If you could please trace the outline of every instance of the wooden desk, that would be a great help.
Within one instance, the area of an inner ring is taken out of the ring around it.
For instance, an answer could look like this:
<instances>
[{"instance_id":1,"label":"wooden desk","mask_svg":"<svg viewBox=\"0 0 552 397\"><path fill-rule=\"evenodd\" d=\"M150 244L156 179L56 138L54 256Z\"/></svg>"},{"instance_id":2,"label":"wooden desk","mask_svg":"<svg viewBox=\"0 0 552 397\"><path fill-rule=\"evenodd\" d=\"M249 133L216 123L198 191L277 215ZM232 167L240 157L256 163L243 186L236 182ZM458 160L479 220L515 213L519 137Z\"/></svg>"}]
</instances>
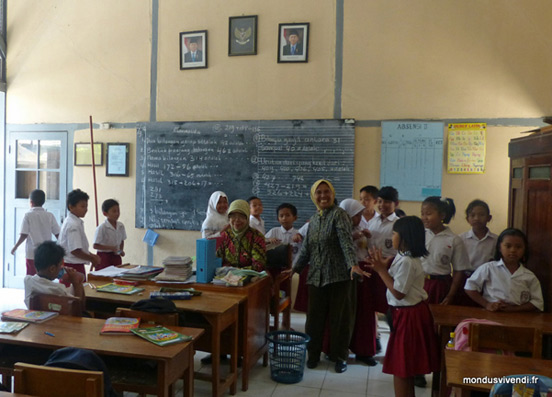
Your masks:
<instances>
[{"instance_id":1,"label":"wooden desk","mask_svg":"<svg viewBox=\"0 0 552 397\"><path fill-rule=\"evenodd\" d=\"M33 397L25 394L15 393L3 392L5 391L0 391L0 397Z\"/></svg>"},{"instance_id":2,"label":"wooden desk","mask_svg":"<svg viewBox=\"0 0 552 397\"><path fill-rule=\"evenodd\" d=\"M212 352L212 372L211 376L201 373L196 373L196 378L210 381L212 385L213 397L220 397L229 387L231 395L236 394L238 342L238 306L245 298L241 296L215 293L205 291L202 295L188 300L175 300L174 302L178 310L182 312L200 315L207 322L206 337L197 341L193 346L198 350ZM149 298L151 292L160 288L152 285L142 285L145 289L143 293L130 295L100 292L89 287L85 287L87 309L92 310L100 309L106 311L114 312L116 307L128 307L138 300ZM230 370L228 375L221 379L220 372L220 353L231 353ZM222 344L224 330L228 330L228 343ZM202 326L203 324L194 323L193 326Z\"/></svg>"},{"instance_id":3,"label":"wooden desk","mask_svg":"<svg viewBox=\"0 0 552 397\"><path fill-rule=\"evenodd\" d=\"M259 359L263 356L263 364L267 366L267 357L268 345L265 336L269 329L269 323L270 319L269 310L271 290L271 281L269 276L261 279L254 281L243 287L228 287L219 285L196 283L186 284L145 281L140 284L155 285L159 288L163 286L178 288L194 288L198 290L237 295L246 298L239 304L238 345L238 354L243 357L242 368L242 391L248 391L249 372L255 366ZM89 280L97 285L112 282L111 278L89 275Z\"/></svg>"},{"instance_id":4,"label":"wooden desk","mask_svg":"<svg viewBox=\"0 0 552 397\"><path fill-rule=\"evenodd\" d=\"M27 357L36 356L35 352L45 350L49 352L68 346L92 350L101 356L122 358L129 361L128 367L134 366L130 361L141 361L152 360L157 363L156 385L152 388L151 393L160 396L169 396L170 386L180 378L185 378L185 396L193 396L193 357L194 353L193 342L178 343L161 347L140 338L132 336L113 336L99 335L105 320L100 319L73 317L60 315L43 323L37 324L31 324L16 334L0 334L0 352L10 351L10 356L16 360L25 361ZM195 340L203 334L203 329L176 327L167 327L177 331L192 336ZM125 385L114 380L113 387L121 391L126 390ZM54 337L44 334L49 331ZM34 364L44 364L42 361Z\"/></svg>"},{"instance_id":5,"label":"wooden desk","mask_svg":"<svg viewBox=\"0 0 552 397\"><path fill-rule=\"evenodd\" d=\"M462 388L462 395L469 395L469 390L489 392L495 382L493 381L486 383L474 383L464 382L464 378L499 378L510 375L527 374L544 375L542 376L552 377L552 361L547 360L508 356L507 359L501 355L485 353L449 350L445 350L445 354L447 386L454 386Z\"/></svg>"},{"instance_id":6,"label":"wooden desk","mask_svg":"<svg viewBox=\"0 0 552 397\"><path fill-rule=\"evenodd\" d=\"M474 318L484 319L497 322L507 326L515 326L541 329L543 333L552 334L552 313L530 312L521 312L517 313L503 312L491 312L480 307L471 307L447 305L429 304L433 316L434 322L438 329L442 352L443 353L450 334L463 319ZM441 373L434 373L433 383L432 387L434 391L439 391L440 396L446 396L446 373L445 360L442 353Z\"/></svg>"}]
</instances>

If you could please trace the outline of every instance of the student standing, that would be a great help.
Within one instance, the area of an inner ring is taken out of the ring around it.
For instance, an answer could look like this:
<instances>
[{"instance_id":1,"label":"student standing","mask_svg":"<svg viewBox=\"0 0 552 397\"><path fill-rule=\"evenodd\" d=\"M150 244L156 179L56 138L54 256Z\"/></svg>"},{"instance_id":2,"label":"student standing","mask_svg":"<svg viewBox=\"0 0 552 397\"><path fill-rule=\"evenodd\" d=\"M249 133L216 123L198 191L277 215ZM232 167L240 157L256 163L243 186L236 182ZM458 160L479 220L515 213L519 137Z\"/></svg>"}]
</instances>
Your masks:
<instances>
[{"instance_id":1,"label":"student standing","mask_svg":"<svg viewBox=\"0 0 552 397\"><path fill-rule=\"evenodd\" d=\"M364 230L371 230L371 225L380 214L376 211L376 207L378 196L379 191L377 187L371 185L367 185L360 189L360 203L366 208L363 212L361 221L360 228ZM371 237L368 234L367 237Z\"/></svg>"},{"instance_id":2,"label":"student standing","mask_svg":"<svg viewBox=\"0 0 552 397\"><path fill-rule=\"evenodd\" d=\"M504 230L498 238L494 260L478 267L471 277L466 282L465 290L469 297L483 307L490 311L543 311L544 307L542 292L539 280L531 271L522 265L528 261L528 247L527 238L521 230L511 228Z\"/></svg>"},{"instance_id":3,"label":"student standing","mask_svg":"<svg viewBox=\"0 0 552 397\"><path fill-rule=\"evenodd\" d=\"M439 370L439 345L434 329L433 319L426 300L427 294L424 289L424 283L425 275L420 258L428 254L424 242L424 226L420 219L414 216L407 216L394 222L392 239L393 247L399 251L388 270L388 260L384 259L380 250L372 249L369 261L374 271L378 273L388 289L386 293L392 316L392 329L383 365L382 373L393 374L395 397L414 397L414 376L420 374L426 374Z\"/></svg>"},{"instance_id":4,"label":"student standing","mask_svg":"<svg viewBox=\"0 0 552 397\"><path fill-rule=\"evenodd\" d=\"M263 212L263 205L261 199L257 197L253 196L247 200L250 206L250 214L249 225L260 232L264 235L266 232L264 220L260 217Z\"/></svg>"},{"instance_id":5,"label":"student standing","mask_svg":"<svg viewBox=\"0 0 552 397\"><path fill-rule=\"evenodd\" d=\"M462 286L463 272L470 269L469 257L462 239L451 231L447 225L455 214L455 208L453 199L432 196L425 199L422 204L421 218L426 229L425 234L425 242L429 255L422 258L422 263L426 276L424 288L428 294L428 303L452 304L456 294Z\"/></svg>"},{"instance_id":6,"label":"student standing","mask_svg":"<svg viewBox=\"0 0 552 397\"><path fill-rule=\"evenodd\" d=\"M228 208L229 204L227 196L223 191L216 191L210 195L206 216L201 228L202 238L215 238L220 236L220 232L228 225Z\"/></svg>"},{"instance_id":7,"label":"student standing","mask_svg":"<svg viewBox=\"0 0 552 397\"><path fill-rule=\"evenodd\" d=\"M39 189L34 189L29 196L31 209L24 216L21 226L19 239L11 250L11 254L14 255L18 247L26 240L26 275L32 275L36 274L34 262L34 252L39 245L45 241L51 240L52 233L57 239L59 236L60 228L53 214L46 211L43 207L45 200L45 192Z\"/></svg>"},{"instance_id":8,"label":"student standing","mask_svg":"<svg viewBox=\"0 0 552 397\"><path fill-rule=\"evenodd\" d=\"M61 228L59 239L59 244L65 249L65 267L70 267L85 275L85 264L91 262L93 268L101 263L101 258L97 255L89 252L89 243L84 230L84 223L82 219L87 213L89 195L79 189L69 192L67 199L67 207L69 212Z\"/></svg>"},{"instance_id":9,"label":"student standing","mask_svg":"<svg viewBox=\"0 0 552 397\"><path fill-rule=\"evenodd\" d=\"M96 249L101 262L96 268L96 271L112 265L116 266L122 264L122 258L125 254L124 249L124 241L127 237L123 223L118 221L120 214L120 207L118 202L113 199L107 199L102 204L102 210L103 214L106 218L104 222L98 226L95 232L93 248Z\"/></svg>"}]
</instances>

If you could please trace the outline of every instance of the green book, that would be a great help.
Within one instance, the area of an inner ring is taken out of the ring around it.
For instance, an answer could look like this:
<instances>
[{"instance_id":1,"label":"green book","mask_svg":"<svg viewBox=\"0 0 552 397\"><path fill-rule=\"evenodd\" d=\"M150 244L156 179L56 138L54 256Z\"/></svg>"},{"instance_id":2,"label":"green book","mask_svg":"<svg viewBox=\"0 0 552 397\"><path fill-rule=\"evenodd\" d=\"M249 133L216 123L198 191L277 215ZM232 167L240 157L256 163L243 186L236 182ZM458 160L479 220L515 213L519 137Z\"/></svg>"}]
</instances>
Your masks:
<instances>
[{"instance_id":1,"label":"green book","mask_svg":"<svg viewBox=\"0 0 552 397\"><path fill-rule=\"evenodd\" d=\"M137 328L130 330L135 334L157 345L162 346L175 343L184 342L192 340L191 336L184 335L174 331L162 326L154 326L156 327L141 328Z\"/></svg>"},{"instance_id":2,"label":"green book","mask_svg":"<svg viewBox=\"0 0 552 397\"><path fill-rule=\"evenodd\" d=\"M123 294L127 295L131 295L139 292L144 291L144 288L141 288L129 285L119 285L112 283L98 287L97 290L99 292L103 292Z\"/></svg>"}]
</instances>

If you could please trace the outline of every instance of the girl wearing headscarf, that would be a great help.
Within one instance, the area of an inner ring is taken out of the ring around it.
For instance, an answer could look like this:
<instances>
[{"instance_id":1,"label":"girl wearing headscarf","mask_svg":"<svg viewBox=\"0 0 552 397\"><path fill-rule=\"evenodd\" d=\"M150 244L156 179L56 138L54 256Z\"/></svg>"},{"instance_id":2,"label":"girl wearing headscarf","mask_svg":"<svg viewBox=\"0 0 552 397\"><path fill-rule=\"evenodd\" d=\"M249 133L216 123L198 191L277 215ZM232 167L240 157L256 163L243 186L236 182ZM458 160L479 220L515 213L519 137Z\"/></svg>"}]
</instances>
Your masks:
<instances>
[{"instance_id":1,"label":"girl wearing headscarf","mask_svg":"<svg viewBox=\"0 0 552 397\"><path fill-rule=\"evenodd\" d=\"M249 219L250 213L249 204L244 200L235 200L230 205L228 212L229 225L220 233L221 239L216 255L221 258L223 266L231 266L241 268L248 267L256 271L263 271L266 263L266 248L264 236L257 230L249 226Z\"/></svg>"},{"instance_id":2,"label":"girl wearing headscarf","mask_svg":"<svg viewBox=\"0 0 552 397\"><path fill-rule=\"evenodd\" d=\"M210 197L208 205L206 218L203 223L201 228L202 238L212 238L219 237L221 232L228 224L228 199L226 194L221 191L215 191Z\"/></svg>"},{"instance_id":3,"label":"girl wearing headscarf","mask_svg":"<svg viewBox=\"0 0 552 397\"><path fill-rule=\"evenodd\" d=\"M354 285L352 279L353 273L369 275L358 267L352 236L352 221L348 214L334 203L336 191L328 180L317 180L311 188L311 198L319 211L311 217L308 231L297 260L291 271L299 274L306 265L310 263L307 280L309 298L305 331L311 338L307 348L308 354L307 367L314 368L319 364L326 321L329 320L331 352L330 359L336 361L335 371L339 373L346 372L349 343L352 331L352 319L354 315L354 305L351 301Z\"/></svg>"}]
</instances>

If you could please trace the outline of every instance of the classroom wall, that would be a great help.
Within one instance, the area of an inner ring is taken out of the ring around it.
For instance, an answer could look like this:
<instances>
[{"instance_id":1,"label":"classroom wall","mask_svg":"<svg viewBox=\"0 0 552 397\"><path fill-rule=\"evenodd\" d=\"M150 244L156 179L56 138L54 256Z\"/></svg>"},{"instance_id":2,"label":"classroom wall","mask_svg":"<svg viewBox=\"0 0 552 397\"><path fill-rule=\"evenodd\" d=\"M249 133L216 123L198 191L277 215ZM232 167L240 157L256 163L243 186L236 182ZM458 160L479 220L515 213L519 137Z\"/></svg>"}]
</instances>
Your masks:
<instances>
[{"instance_id":1,"label":"classroom wall","mask_svg":"<svg viewBox=\"0 0 552 397\"><path fill-rule=\"evenodd\" d=\"M254 1L222 2L214 0L162 1L124 0L8 0L7 122L11 124L40 124L87 123L90 114L95 122L132 123L147 121L332 118L337 107L343 118L357 118L354 180L356 197L359 188L367 184L379 185L381 132L380 121L403 119L488 121L487 168L484 175L443 175L443 195L455 198L459 213L452 225L455 232L468 230L462 211L470 200L477 197L488 201L494 216L491 229L498 232L507 225L508 141L539 124L538 119L552 113L551 52L543 50L550 47L552 2L545 0L496 2L489 0L384 0L316 0L265 2ZM111 197L121 200L121 220L127 227L127 261L144 264L148 249L141 240L145 230L134 228L135 193L135 155L131 155L130 178L105 177L105 167L98 170L98 201ZM278 23L310 22L309 62L305 64L280 64L276 63ZM228 16L258 15L258 56L228 57ZM179 32L208 29L208 69L179 70ZM169 255L193 255L198 232L159 230L160 238L153 255L156 264ZM96 130L96 141L131 142L131 153L135 148L134 128ZM92 193L91 168L79 167L74 170L73 186ZM92 201L84 224L91 240L95 224ZM343 27L342 62L336 62L336 34ZM408 214L419 214L421 204L404 202L400 205ZM151 76L153 43L157 43L156 74ZM75 141L87 140L88 130L76 131ZM152 8L158 4L158 25L152 25ZM335 9L343 6L343 20Z\"/></svg>"}]
</instances>

